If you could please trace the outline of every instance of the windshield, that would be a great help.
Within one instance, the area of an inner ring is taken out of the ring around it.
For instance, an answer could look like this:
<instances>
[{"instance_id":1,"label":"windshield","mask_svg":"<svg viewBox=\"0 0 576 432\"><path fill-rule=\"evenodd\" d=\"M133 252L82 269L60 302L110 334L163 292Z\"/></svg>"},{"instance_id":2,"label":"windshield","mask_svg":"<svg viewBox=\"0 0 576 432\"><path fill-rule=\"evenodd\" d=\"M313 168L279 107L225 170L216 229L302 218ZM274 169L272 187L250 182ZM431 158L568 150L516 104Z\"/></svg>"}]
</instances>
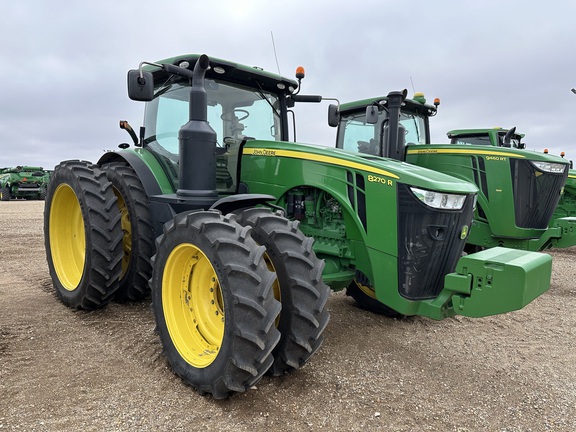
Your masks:
<instances>
[{"instance_id":1,"label":"windshield","mask_svg":"<svg viewBox=\"0 0 576 432\"><path fill-rule=\"evenodd\" d=\"M352 151L376 155L380 155L380 145L381 141L386 139L384 135L387 119L387 111L381 110L376 124L370 124L366 122L366 116L365 112L356 113L342 116L337 142L337 147ZM418 115L406 112L401 112L399 121L404 130L404 139L405 145L420 144L426 144L426 123L423 117Z\"/></svg>"},{"instance_id":2,"label":"windshield","mask_svg":"<svg viewBox=\"0 0 576 432\"><path fill-rule=\"evenodd\" d=\"M207 121L216 134L217 147L216 162L216 186L218 191L224 193L234 193L238 186L238 170L242 144L246 138L281 141L280 101L277 95L257 89L206 79L204 83L207 95ZM156 91L156 97L146 107L144 124L145 128L144 144L157 158L176 191L179 183L179 141L178 137L180 128L189 121L189 103L190 87L187 82L172 82Z\"/></svg>"},{"instance_id":3,"label":"windshield","mask_svg":"<svg viewBox=\"0 0 576 432\"><path fill-rule=\"evenodd\" d=\"M478 135L460 136L451 138L451 144L464 145L492 145L490 138L487 134L485 135Z\"/></svg>"},{"instance_id":4,"label":"windshield","mask_svg":"<svg viewBox=\"0 0 576 432\"><path fill-rule=\"evenodd\" d=\"M504 140L506 133L500 133L496 134L490 133L491 134L486 133L482 134L478 134L464 135L456 136L451 138L451 144L464 145L489 145L504 146ZM515 148L522 148L520 135L513 135L510 141L510 145ZM495 136L498 141L493 143L492 136Z\"/></svg>"},{"instance_id":5,"label":"windshield","mask_svg":"<svg viewBox=\"0 0 576 432\"><path fill-rule=\"evenodd\" d=\"M238 86L232 86L225 83L206 79L205 84L208 101L207 120L216 133L218 146L224 147L229 140L240 141L245 137L249 137L263 140L280 140L280 104L277 96L266 92ZM178 153L178 134L180 127L189 121L189 100L190 86L179 83L174 83L156 92L162 94L147 105L145 117L145 129L146 133L145 142L151 149L163 154L169 154L171 159L177 161Z\"/></svg>"}]
</instances>

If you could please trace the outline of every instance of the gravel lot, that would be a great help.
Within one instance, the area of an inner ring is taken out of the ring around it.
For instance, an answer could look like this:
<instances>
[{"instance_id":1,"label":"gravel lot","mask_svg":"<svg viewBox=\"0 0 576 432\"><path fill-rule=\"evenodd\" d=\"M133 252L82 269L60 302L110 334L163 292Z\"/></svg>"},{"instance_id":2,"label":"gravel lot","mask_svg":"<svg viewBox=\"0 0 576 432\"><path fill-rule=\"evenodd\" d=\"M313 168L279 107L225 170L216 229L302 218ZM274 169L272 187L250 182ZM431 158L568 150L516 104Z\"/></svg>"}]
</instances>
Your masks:
<instances>
[{"instance_id":1,"label":"gravel lot","mask_svg":"<svg viewBox=\"0 0 576 432\"><path fill-rule=\"evenodd\" d=\"M0 430L53 431L151 430L286 431L340 430L345 431L576 431L576 247L555 252L552 288L521 311L483 319L454 318L439 322L422 318L391 320L358 309L343 293L332 294L329 304L331 316L322 349L301 371L279 378L265 376L254 389L220 402L204 397L182 383L168 368L154 329L153 315L148 303L128 305L111 304L103 310L90 313L73 311L60 304L53 291L46 263L42 232L43 202L15 201L0 203Z\"/></svg>"}]
</instances>

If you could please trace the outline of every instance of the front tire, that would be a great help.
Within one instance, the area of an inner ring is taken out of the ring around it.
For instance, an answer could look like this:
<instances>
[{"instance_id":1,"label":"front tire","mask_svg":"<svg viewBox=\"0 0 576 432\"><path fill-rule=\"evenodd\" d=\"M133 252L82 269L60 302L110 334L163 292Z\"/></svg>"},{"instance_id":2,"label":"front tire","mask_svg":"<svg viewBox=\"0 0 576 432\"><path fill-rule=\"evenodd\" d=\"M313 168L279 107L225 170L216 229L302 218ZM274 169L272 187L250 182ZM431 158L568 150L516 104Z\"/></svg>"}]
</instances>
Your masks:
<instances>
[{"instance_id":1,"label":"front tire","mask_svg":"<svg viewBox=\"0 0 576 432\"><path fill-rule=\"evenodd\" d=\"M121 270L122 250L122 233L119 214L111 184L97 166L83 161L64 161L56 167L47 192L44 211L44 228L45 246L49 270L58 296L64 304L74 308L90 310L102 307L108 303L117 288Z\"/></svg>"},{"instance_id":2,"label":"front tire","mask_svg":"<svg viewBox=\"0 0 576 432\"><path fill-rule=\"evenodd\" d=\"M271 352L281 337L274 324L281 306L274 298L272 286L276 276L267 269L264 259L264 247L258 246L250 236L250 228L242 227L229 217L224 217L217 211L182 212L165 224L163 233L157 240L157 254L152 258L153 272L151 283L153 307L158 332L168 360L174 372L201 394L210 393L216 399L226 398L231 392L243 392L258 381L274 362Z\"/></svg>"},{"instance_id":3,"label":"front tire","mask_svg":"<svg viewBox=\"0 0 576 432\"><path fill-rule=\"evenodd\" d=\"M374 290L370 285L368 279L361 273L357 271L357 277L347 286L346 294L354 299L358 306L363 309L389 318L400 319L407 317L377 300Z\"/></svg>"},{"instance_id":4,"label":"front tire","mask_svg":"<svg viewBox=\"0 0 576 432\"><path fill-rule=\"evenodd\" d=\"M323 341L323 332L329 320L329 315L326 305L330 292L329 287L323 283L322 276L324 262L317 258L312 248L313 239L305 236L300 230L298 222L289 220L264 208L251 208L239 214L238 223L253 227L252 236L257 243L266 247L266 260L269 268L277 274L275 285L275 296L283 305L277 325L282 339L273 351L274 362L270 372L276 376L301 368L320 347Z\"/></svg>"}]
</instances>

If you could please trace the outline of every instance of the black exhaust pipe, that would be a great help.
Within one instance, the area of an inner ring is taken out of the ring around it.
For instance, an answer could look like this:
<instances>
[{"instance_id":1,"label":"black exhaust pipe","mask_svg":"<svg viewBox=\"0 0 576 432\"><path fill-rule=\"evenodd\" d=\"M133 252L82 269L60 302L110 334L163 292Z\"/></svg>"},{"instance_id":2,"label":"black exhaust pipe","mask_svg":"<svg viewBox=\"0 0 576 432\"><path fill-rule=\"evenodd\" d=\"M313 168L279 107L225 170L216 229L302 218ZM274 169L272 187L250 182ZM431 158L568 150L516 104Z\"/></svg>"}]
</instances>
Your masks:
<instances>
[{"instance_id":1,"label":"black exhaust pipe","mask_svg":"<svg viewBox=\"0 0 576 432\"><path fill-rule=\"evenodd\" d=\"M501 146L506 147L511 147L511 142L512 138L515 133L516 129L516 127L513 127L507 131L504 138L502 143Z\"/></svg>"},{"instance_id":2,"label":"black exhaust pipe","mask_svg":"<svg viewBox=\"0 0 576 432\"><path fill-rule=\"evenodd\" d=\"M386 125L384 138L386 143L384 147L382 156L401 161L404 161L405 145L405 139L404 128L400 123L400 111L407 94L407 90L401 91L403 92L397 91L390 92L387 96L388 121Z\"/></svg>"},{"instance_id":3,"label":"black exhaust pipe","mask_svg":"<svg viewBox=\"0 0 576 432\"><path fill-rule=\"evenodd\" d=\"M205 74L209 67L209 57L201 54L194 67L189 102L189 122L182 126L179 132L179 187L176 193L178 197L192 202L198 206L207 208L218 199L218 193L216 189L216 162L215 157L217 138L216 133L209 124L207 120L207 95L204 85Z\"/></svg>"}]
</instances>

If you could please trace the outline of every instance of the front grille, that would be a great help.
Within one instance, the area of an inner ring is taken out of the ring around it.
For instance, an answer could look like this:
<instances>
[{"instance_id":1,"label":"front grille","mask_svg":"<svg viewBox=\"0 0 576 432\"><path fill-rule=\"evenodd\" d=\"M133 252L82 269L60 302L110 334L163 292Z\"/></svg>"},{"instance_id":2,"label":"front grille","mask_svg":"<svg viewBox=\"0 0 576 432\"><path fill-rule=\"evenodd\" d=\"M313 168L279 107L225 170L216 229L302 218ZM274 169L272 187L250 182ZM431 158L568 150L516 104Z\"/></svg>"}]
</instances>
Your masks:
<instances>
[{"instance_id":1,"label":"front grille","mask_svg":"<svg viewBox=\"0 0 576 432\"><path fill-rule=\"evenodd\" d=\"M347 173L347 192L349 201L351 205L355 210L366 232L368 231L367 223L366 206L365 185L365 181L363 175L358 173L354 176L349 170Z\"/></svg>"},{"instance_id":2,"label":"front grille","mask_svg":"<svg viewBox=\"0 0 576 432\"><path fill-rule=\"evenodd\" d=\"M487 179L486 175L485 162L483 157L475 156L471 156L474 179L476 184L483 194L488 201L489 199L489 192L487 184Z\"/></svg>"},{"instance_id":3,"label":"front grille","mask_svg":"<svg viewBox=\"0 0 576 432\"><path fill-rule=\"evenodd\" d=\"M515 217L516 226L521 228L542 229L546 229L560 198L560 193L568 174L567 170L562 174L556 174L544 172L537 169L530 161L518 159L510 159L514 199Z\"/></svg>"},{"instance_id":4,"label":"front grille","mask_svg":"<svg viewBox=\"0 0 576 432\"><path fill-rule=\"evenodd\" d=\"M402 296L411 300L418 300L434 298L439 294L444 285L444 275L453 272L465 246L466 238L461 238L464 226L470 227L473 216L473 195L468 196L462 209L457 211L439 210L430 207L421 202L411 191L409 187L403 184L398 184L398 200L399 204L398 227L398 260L399 292Z\"/></svg>"},{"instance_id":5,"label":"front grille","mask_svg":"<svg viewBox=\"0 0 576 432\"><path fill-rule=\"evenodd\" d=\"M22 183L18 183L18 188L22 190L25 189L36 189L40 186L36 183L26 183L20 182Z\"/></svg>"}]
</instances>

